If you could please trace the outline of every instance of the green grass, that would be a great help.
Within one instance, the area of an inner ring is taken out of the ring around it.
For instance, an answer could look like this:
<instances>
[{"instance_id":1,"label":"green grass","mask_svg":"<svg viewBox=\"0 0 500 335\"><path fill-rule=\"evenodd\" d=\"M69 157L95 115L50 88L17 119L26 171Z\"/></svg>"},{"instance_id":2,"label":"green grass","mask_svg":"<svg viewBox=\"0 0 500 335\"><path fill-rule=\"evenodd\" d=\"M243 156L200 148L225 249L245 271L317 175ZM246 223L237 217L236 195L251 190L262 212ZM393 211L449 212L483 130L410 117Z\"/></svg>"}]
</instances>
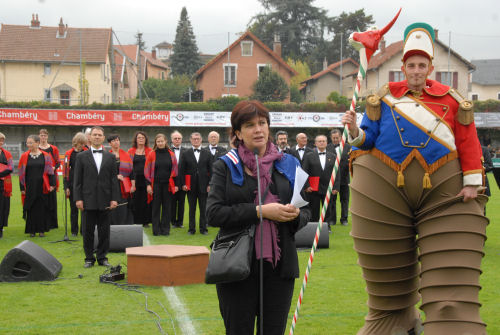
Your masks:
<instances>
[{"instance_id":1,"label":"green grass","mask_svg":"<svg viewBox=\"0 0 500 335\"><path fill-rule=\"evenodd\" d=\"M58 280L51 282L0 283L0 334L152 334L159 333L154 316L144 310L144 296L135 292L126 291L107 284L99 284L99 275L105 270L101 267L83 268L84 255L81 235L75 243L48 243L63 237L64 231L61 211L59 229L49 232L45 238L29 238L24 232L24 222L21 218L21 209L16 177L8 228L4 228L4 238L0 239L0 260L13 247L25 239L30 239L49 252L64 265ZM361 327L366 310L366 295L360 269L356 264L356 255L352 248L352 240L349 236L350 227L336 225L330 238L330 248L318 251L315 257L296 328L295 334L354 334ZM488 205L488 212L491 222L488 228L488 238L485 248L486 255L483 261L482 290L480 296L483 306L481 311L483 319L488 325L488 334L500 334L500 318L498 312L500 304L495 286L500 280L500 206L497 200L500 195L497 185L493 184L493 195ZM173 288L183 303L198 334L223 334L224 330L214 285L199 284ZM156 287L140 287L148 296L148 307L161 316L161 325L166 334L174 334L171 322L173 318L177 334L181 334L180 323L185 321L169 303L162 288ZM171 229L170 237L153 236L150 228L146 230L151 244L209 245L216 233L216 229L210 227L208 236L197 234L191 237L187 233L187 209L184 229ZM288 333L309 255L308 250L299 252L301 276L296 282L295 292L289 315ZM126 263L125 253L111 253L108 258L112 264ZM83 278L77 279L81 273Z\"/></svg>"}]
</instances>

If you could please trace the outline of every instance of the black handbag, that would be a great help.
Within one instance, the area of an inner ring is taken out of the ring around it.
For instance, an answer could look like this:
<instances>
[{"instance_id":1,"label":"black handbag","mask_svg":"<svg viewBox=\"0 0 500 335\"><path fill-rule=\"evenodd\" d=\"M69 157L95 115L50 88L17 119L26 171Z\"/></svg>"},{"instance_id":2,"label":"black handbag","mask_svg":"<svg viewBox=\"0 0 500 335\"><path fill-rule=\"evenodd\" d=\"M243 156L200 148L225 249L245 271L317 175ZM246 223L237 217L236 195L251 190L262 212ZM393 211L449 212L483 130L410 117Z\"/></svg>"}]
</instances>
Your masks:
<instances>
[{"instance_id":1,"label":"black handbag","mask_svg":"<svg viewBox=\"0 0 500 335\"><path fill-rule=\"evenodd\" d=\"M211 245L211 251L208 264L205 275L205 283L210 284L226 283L238 281L246 279L250 275L254 246L254 238L256 225L252 224L251 226L235 233L223 235L219 232ZM262 200L264 202L268 192L270 183L269 183L264 193ZM271 177L274 169L271 167Z\"/></svg>"}]
</instances>

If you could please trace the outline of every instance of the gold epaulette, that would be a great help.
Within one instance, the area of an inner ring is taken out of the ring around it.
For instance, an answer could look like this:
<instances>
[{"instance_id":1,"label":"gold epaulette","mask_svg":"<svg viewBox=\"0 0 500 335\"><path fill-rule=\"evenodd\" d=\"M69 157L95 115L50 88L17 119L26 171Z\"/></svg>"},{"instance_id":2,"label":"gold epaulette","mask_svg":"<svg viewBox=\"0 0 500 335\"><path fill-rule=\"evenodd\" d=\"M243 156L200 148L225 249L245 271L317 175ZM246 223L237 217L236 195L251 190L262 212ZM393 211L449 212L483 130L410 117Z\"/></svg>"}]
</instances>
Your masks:
<instances>
[{"instance_id":1,"label":"gold epaulette","mask_svg":"<svg viewBox=\"0 0 500 335\"><path fill-rule=\"evenodd\" d=\"M381 105L380 101L382 97L383 97L389 92L389 88L387 84L381 88L377 94L371 94L367 96L366 101L366 111L367 115L370 120L375 121L379 120L381 115Z\"/></svg>"},{"instance_id":2,"label":"gold epaulette","mask_svg":"<svg viewBox=\"0 0 500 335\"><path fill-rule=\"evenodd\" d=\"M472 101L465 99L454 89L450 89L449 94L458 102L459 106L457 115L457 119L459 123L463 125L467 125L471 124L474 120L474 116L473 105Z\"/></svg>"}]
</instances>

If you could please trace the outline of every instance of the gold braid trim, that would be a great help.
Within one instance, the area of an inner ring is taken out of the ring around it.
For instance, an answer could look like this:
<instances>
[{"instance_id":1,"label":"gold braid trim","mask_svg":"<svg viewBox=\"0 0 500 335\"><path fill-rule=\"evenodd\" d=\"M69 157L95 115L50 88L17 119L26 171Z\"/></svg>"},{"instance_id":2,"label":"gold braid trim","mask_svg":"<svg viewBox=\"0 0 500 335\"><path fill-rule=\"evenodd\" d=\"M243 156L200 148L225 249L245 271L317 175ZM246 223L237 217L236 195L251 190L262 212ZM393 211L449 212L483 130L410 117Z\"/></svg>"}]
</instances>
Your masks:
<instances>
[{"instance_id":1,"label":"gold braid trim","mask_svg":"<svg viewBox=\"0 0 500 335\"><path fill-rule=\"evenodd\" d=\"M415 158L425 171L423 182L423 188L432 188L429 176L439 169L441 167L447 163L458 158L457 152L453 151L429 165L421 154L417 149L413 149L401 164L397 163L384 153L376 148L372 148L371 150L356 150L351 152L349 162L349 166L351 177L353 173L352 166L354 160L358 157L367 154L371 154L398 173L397 186L402 188L404 185L404 177L403 172Z\"/></svg>"}]
</instances>

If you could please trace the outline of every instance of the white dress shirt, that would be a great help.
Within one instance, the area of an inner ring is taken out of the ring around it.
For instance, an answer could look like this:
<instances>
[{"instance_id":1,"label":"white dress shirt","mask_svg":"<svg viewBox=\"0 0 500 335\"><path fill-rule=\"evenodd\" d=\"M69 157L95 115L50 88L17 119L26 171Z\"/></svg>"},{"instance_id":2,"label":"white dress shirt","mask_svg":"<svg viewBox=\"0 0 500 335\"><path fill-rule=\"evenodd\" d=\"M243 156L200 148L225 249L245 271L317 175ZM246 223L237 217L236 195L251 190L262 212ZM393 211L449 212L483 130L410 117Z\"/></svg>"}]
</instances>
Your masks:
<instances>
[{"instance_id":1,"label":"white dress shirt","mask_svg":"<svg viewBox=\"0 0 500 335\"><path fill-rule=\"evenodd\" d=\"M322 170L326 169L325 168L326 160L326 150L325 150L321 152L318 150L319 159L321 164ZM325 154L320 154L320 153L324 153Z\"/></svg>"},{"instance_id":2,"label":"white dress shirt","mask_svg":"<svg viewBox=\"0 0 500 335\"><path fill-rule=\"evenodd\" d=\"M93 147L91 147L92 153L97 169L98 173L100 172L100 167L102 162L103 154L103 153L94 153L94 150L101 150L104 152L104 147L103 149L102 145L100 149L96 149Z\"/></svg>"},{"instance_id":3,"label":"white dress shirt","mask_svg":"<svg viewBox=\"0 0 500 335\"><path fill-rule=\"evenodd\" d=\"M301 160L302 160L305 152L305 148L304 146L303 150L299 150L300 147L297 144L296 149L296 150L299 154Z\"/></svg>"},{"instance_id":4,"label":"white dress shirt","mask_svg":"<svg viewBox=\"0 0 500 335\"><path fill-rule=\"evenodd\" d=\"M180 153L180 148L181 147L177 148L174 146L172 146L172 148L176 157L177 163L179 163Z\"/></svg>"},{"instance_id":5,"label":"white dress shirt","mask_svg":"<svg viewBox=\"0 0 500 335\"><path fill-rule=\"evenodd\" d=\"M216 153L216 148L218 147L214 146L211 146L213 145L209 144L209 148L211 152L212 155L214 156Z\"/></svg>"},{"instance_id":6,"label":"white dress shirt","mask_svg":"<svg viewBox=\"0 0 500 335\"><path fill-rule=\"evenodd\" d=\"M199 162L200 152L201 151L195 151L195 149L201 150L201 146L197 148L193 147L194 154L196 159L197 163Z\"/></svg>"}]
</instances>

